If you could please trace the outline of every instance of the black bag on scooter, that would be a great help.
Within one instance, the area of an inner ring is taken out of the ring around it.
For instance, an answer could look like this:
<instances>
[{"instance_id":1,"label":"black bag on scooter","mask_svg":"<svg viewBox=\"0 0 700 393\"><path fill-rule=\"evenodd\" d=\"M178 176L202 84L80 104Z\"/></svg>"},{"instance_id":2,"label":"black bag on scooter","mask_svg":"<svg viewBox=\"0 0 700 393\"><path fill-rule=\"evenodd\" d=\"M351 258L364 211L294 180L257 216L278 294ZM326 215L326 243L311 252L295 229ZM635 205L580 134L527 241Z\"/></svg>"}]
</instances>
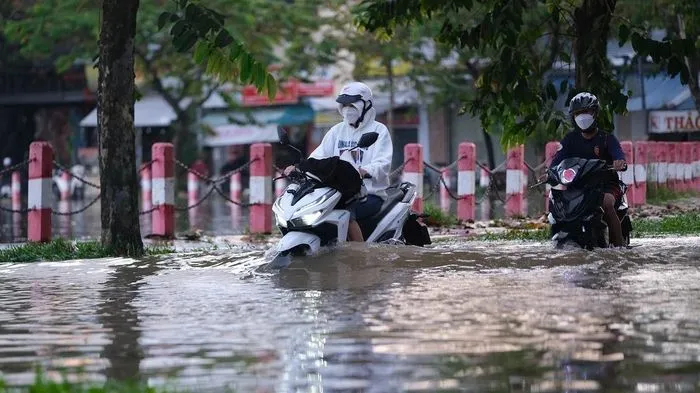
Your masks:
<instances>
[{"instance_id":1,"label":"black bag on scooter","mask_svg":"<svg viewBox=\"0 0 700 393\"><path fill-rule=\"evenodd\" d=\"M405 223L402 231L404 239L407 245L413 245L422 247L428 244L432 244L427 226L424 224L418 221L418 215L414 213L411 213Z\"/></svg>"},{"instance_id":2,"label":"black bag on scooter","mask_svg":"<svg viewBox=\"0 0 700 393\"><path fill-rule=\"evenodd\" d=\"M310 158L301 162L298 166L299 170L310 173L319 178L322 183L327 186L338 190L342 196L338 206L342 206L361 192L362 180L354 166L346 161L342 160L337 156L321 159Z\"/></svg>"}]
</instances>

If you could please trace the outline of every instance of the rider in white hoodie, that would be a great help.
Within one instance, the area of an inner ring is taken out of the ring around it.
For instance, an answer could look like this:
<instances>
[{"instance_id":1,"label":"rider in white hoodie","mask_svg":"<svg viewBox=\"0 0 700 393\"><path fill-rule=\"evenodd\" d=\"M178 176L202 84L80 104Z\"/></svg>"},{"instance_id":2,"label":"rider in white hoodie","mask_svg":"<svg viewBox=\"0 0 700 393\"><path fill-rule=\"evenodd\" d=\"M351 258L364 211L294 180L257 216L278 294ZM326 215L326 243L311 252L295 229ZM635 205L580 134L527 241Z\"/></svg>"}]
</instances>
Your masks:
<instances>
[{"instance_id":1,"label":"rider in white hoodie","mask_svg":"<svg viewBox=\"0 0 700 393\"><path fill-rule=\"evenodd\" d=\"M343 117L343 122L337 124L328 131L319 146L310 156L317 159L339 156L348 161L356 167L361 177L368 173L372 178L363 180L367 191L367 198L354 203L348 207L352 215L348 236L350 241L364 241L364 237L356 220L371 216L377 213L380 209L386 196L386 190L389 186L389 175L392 161L393 147L390 135L386 126L375 120L376 111L373 105L373 97L371 89L363 83L357 82L352 82L345 85L336 99L339 111ZM359 148L343 156L343 152L356 146L361 136L367 132L378 132L378 140L368 148ZM286 172L291 171L294 167L289 167Z\"/></svg>"}]
</instances>

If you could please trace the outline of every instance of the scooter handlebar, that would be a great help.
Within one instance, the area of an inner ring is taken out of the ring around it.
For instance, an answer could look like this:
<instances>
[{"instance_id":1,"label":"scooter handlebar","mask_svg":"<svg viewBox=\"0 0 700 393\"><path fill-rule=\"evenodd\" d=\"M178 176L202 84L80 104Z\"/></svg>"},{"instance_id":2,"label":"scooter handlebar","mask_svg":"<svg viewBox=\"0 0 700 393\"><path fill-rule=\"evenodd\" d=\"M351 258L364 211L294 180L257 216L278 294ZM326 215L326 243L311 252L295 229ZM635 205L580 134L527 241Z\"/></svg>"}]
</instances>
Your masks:
<instances>
[{"instance_id":1,"label":"scooter handlebar","mask_svg":"<svg viewBox=\"0 0 700 393\"><path fill-rule=\"evenodd\" d=\"M369 173L365 173L362 177L364 179L372 179L372 177Z\"/></svg>"}]
</instances>

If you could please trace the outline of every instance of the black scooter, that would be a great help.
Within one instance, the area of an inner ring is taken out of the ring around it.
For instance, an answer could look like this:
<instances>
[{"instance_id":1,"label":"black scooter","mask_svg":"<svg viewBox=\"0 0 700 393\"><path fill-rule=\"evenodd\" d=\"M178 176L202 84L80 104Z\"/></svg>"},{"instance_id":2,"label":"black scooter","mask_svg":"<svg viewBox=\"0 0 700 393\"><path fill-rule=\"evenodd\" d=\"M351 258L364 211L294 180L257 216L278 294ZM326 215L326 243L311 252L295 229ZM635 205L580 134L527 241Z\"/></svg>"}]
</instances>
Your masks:
<instances>
[{"instance_id":1,"label":"black scooter","mask_svg":"<svg viewBox=\"0 0 700 393\"><path fill-rule=\"evenodd\" d=\"M551 192L549 196L549 212L548 219L551 226L551 232L552 240L556 242L557 249L563 247L567 242L571 241L586 249L591 250L596 247L605 248L609 247L608 227L604 218L604 213L601 203L603 197L606 175L614 169L603 160L593 159L570 158L564 160L558 165L547 170L546 180L539 184L548 183L551 187ZM624 183L620 182L623 193L621 200L616 205L617 214L621 222L623 237L625 245L629 246L632 227L628 212L628 207L626 195L627 187ZM622 171L628 170L626 166Z\"/></svg>"}]
</instances>

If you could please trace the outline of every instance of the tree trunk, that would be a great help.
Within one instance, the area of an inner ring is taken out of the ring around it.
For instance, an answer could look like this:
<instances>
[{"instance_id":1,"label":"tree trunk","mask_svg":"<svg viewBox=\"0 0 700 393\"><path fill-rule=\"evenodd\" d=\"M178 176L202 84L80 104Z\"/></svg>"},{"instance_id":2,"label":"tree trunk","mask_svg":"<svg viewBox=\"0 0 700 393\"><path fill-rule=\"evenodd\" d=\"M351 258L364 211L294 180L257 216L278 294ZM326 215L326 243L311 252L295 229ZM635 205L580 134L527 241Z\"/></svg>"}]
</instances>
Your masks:
<instances>
[{"instance_id":1,"label":"tree trunk","mask_svg":"<svg viewBox=\"0 0 700 393\"><path fill-rule=\"evenodd\" d=\"M101 194L101 220L102 230L101 239L104 246L121 256L140 256L144 253L139 223L138 186L135 159L134 100L135 96L134 69L134 40L139 0L103 0L99 50L98 122L100 130L99 139L99 151Z\"/></svg>"},{"instance_id":2,"label":"tree trunk","mask_svg":"<svg viewBox=\"0 0 700 393\"><path fill-rule=\"evenodd\" d=\"M490 134L486 129L482 128L482 132L484 140L487 156L488 164L489 168L493 169L496 167L495 162L495 158L494 151L493 142L492 138Z\"/></svg>"},{"instance_id":3,"label":"tree trunk","mask_svg":"<svg viewBox=\"0 0 700 393\"><path fill-rule=\"evenodd\" d=\"M386 125L389 131L390 135L393 141L394 134L393 130L394 122L393 117L394 119L395 94L394 77L392 64L392 60L388 57L385 61L385 65L387 74L387 78L389 86L389 109L387 113L387 123Z\"/></svg>"},{"instance_id":4,"label":"tree trunk","mask_svg":"<svg viewBox=\"0 0 700 393\"><path fill-rule=\"evenodd\" d=\"M699 77L700 71L700 55L696 54L691 57L685 57L686 65L690 72L688 83L688 86L693 97L697 110L700 111L700 81ZM678 31L681 38L685 39L686 37L685 25L682 14L681 16L680 12L677 16Z\"/></svg>"},{"instance_id":5,"label":"tree trunk","mask_svg":"<svg viewBox=\"0 0 700 393\"><path fill-rule=\"evenodd\" d=\"M588 89L593 89L597 87L596 80L608 73L609 63L607 59L607 43L609 35L610 22L618 0L584 0L583 4L575 10L574 15L576 35L574 46L576 73L576 88L581 90Z\"/></svg>"}]
</instances>

